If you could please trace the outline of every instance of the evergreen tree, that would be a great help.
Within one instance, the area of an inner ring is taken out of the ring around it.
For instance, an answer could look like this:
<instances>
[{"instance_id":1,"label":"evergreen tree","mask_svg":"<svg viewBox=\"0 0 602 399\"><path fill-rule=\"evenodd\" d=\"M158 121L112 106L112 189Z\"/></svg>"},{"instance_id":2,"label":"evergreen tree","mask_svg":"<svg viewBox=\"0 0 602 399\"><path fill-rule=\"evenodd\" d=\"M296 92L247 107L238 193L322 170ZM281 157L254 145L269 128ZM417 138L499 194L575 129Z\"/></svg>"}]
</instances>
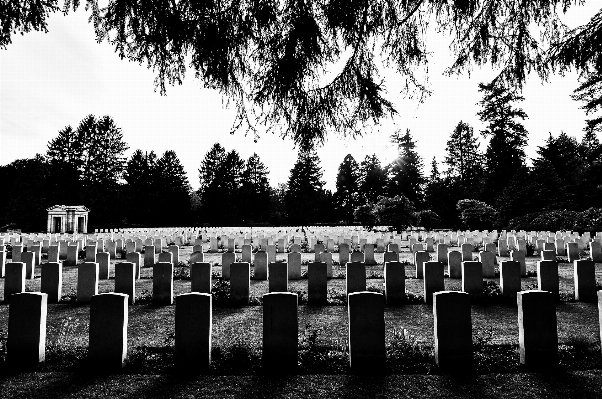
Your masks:
<instances>
[{"instance_id":1,"label":"evergreen tree","mask_svg":"<svg viewBox=\"0 0 602 399\"><path fill-rule=\"evenodd\" d=\"M139 224L143 226L151 226L154 221L154 216L163 211L159 209L159 196L162 191L157 183L157 156L153 151L147 152L136 150L127 162L124 175L124 179L127 183L124 189L124 197L127 199L126 204L127 209L126 220L129 224Z\"/></svg>"},{"instance_id":2,"label":"evergreen tree","mask_svg":"<svg viewBox=\"0 0 602 399\"><path fill-rule=\"evenodd\" d=\"M399 155L389 166L388 170L389 194L390 197L400 195L404 196L408 199L419 209L423 202L423 185L425 181L422 171L423 166L422 159L415 150L415 143L408 128L405 133L403 136L398 129L391 137L391 141L398 146Z\"/></svg>"},{"instance_id":3,"label":"evergreen tree","mask_svg":"<svg viewBox=\"0 0 602 399\"><path fill-rule=\"evenodd\" d=\"M352 155L348 154L339 166L336 183L336 191L334 195L334 200L340 216L347 224L352 223L354 218L354 210L359 204L359 186L358 182L359 178L359 165L353 157Z\"/></svg>"},{"instance_id":4,"label":"evergreen tree","mask_svg":"<svg viewBox=\"0 0 602 399\"><path fill-rule=\"evenodd\" d=\"M324 195L323 189L324 183L321 179L323 174L317 153L312 149L303 149L299 151L297 160L290 172L288 183L288 189L285 197L286 209L289 221L294 224L305 225L318 220L323 207Z\"/></svg>"},{"instance_id":5,"label":"evergreen tree","mask_svg":"<svg viewBox=\"0 0 602 399\"><path fill-rule=\"evenodd\" d=\"M198 191L201 201L201 219L210 222L215 223L220 220L218 210L222 209L222 196L221 184L220 169L225 160L226 156L225 149L219 143L215 143L206 154L199 168L199 175L200 187Z\"/></svg>"},{"instance_id":6,"label":"evergreen tree","mask_svg":"<svg viewBox=\"0 0 602 399\"><path fill-rule=\"evenodd\" d=\"M360 204L374 204L378 199L378 197L386 193L387 183L387 179L386 174L376 154L365 157L360 166L359 183Z\"/></svg>"},{"instance_id":7,"label":"evergreen tree","mask_svg":"<svg viewBox=\"0 0 602 399\"><path fill-rule=\"evenodd\" d=\"M242 204L243 208L241 215L243 221L248 221L256 223L266 221L270 210L270 201L271 191L268 178L269 172L267 168L261 161L258 155L255 152L246 162L242 175L242 180L240 189L243 202Z\"/></svg>"},{"instance_id":8,"label":"evergreen tree","mask_svg":"<svg viewBox=\"0 0 602 399\"><path fill-rule=\"evenodd\" d=\"M480 191L480 181L483 172L482 155L479 149L478 141L473 132L473 128L461 120L451 134L450 138L447 142L445 161L448 168L447 175L459 185L459 190L462 194L462 198L478 198Z\"/></svg>"},{"instance_id":9,"label":"evergreen tree","mask_svg":"<svg viewBox=\"0 0 602 399\"><path fill-rule=\"evenodd\" d=\"M521 95L497 82L492 82L487 84L479 83L479 91L483 93L483 99L478 103L482 108L478 113L480 120L488 124L486 129L480 132L486 137L491 137L485 154L486 172L486 181L484 199L490 202L494 202L496 195L506 188L517 170L523 166L525 157L524 149L527 138L527 131L521 123L528 115L520 108L516 108L514 103L525 100Z\"/></svg>"},{"instance_id":10,"label":"evergreen tree","mask_svg":"<svg viewBox=\"0 0 602 399\"><path fill-rule=\"evenodd\" d=\"M438 164L434 156L431 163L431 170L429 178L425 186L424 195L424 208L436 213L440 219L439 227L443 226L450 228L459 226L459 221L455 207L454 198L458 197L457 186L453 185L450 176L442 177L439 171Z\"/></svg>"},{"instance_id":11,"label":"evergreen tree","mask_svg":"<svg viewBox=\"0 0 602 399\"><path fill-rule=\"evenodd\" d=\"M168 150L156 161L156 167L158 179L155 186L159 193L160 204L163 212L157 214L157 219L165 226L172 226L185 225L190 215L191 200L190 196L191 188L187 176L181 163L174 151Z\"/></svg>"},{"instance_id":12,"label":"evergreen tree","mask_svg":"<svg viewBox=\"0 0 602 399\"><path fill-rule=\"evenodd\" d=\"M594 115L594 117L586 120L586 126L584 129L586 133L594 134L602 131L602 115L598 114L602 107L602 73L600 73L600 64L598 64L594 70L584 74L584 81L580 84L571 97L575 100L584 102L585 104L580 108L585 110L587 116Z\"/></svg>"}]
</instances>

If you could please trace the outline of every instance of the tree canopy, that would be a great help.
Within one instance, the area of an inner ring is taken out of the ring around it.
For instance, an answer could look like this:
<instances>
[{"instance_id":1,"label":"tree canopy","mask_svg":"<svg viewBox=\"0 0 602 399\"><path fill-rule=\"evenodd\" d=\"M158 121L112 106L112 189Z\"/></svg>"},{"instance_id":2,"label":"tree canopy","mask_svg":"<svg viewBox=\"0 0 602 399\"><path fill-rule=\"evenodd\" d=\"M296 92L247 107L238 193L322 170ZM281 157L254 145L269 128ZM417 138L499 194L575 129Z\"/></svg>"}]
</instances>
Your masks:
<instances>
[{"instance_id":1,"label":"tree canopy","mask_svg":"<svg viewBox=\"0 0 602 399\"><path fill-rule=\"evenodd\" d=\"M602 14L598 13L584 26L570 30L558 18L577 2L569 0L484 1L478 0L451 1L445 0L321 0L315 1L231 0L212 2L145 0L111 0L101 9L98 0L86 0L86 9L90 11L98 41L108 40L119 56L147 65L156 72L155 86L165 93L166 84L182 83L188 68L208 87L218 90L235 105L238 114L232 129L241 128L258 136L263 127L290 138L303 147L324 140L330 131L352 136L362 134L378 124L380 119L398 112L387 97L383 74L386 67L395 70L405 81L405 93L420 98L428 93L426 68L428 64L426 37L438 31L452 37L451 49L454 60L447 70L448 74L467 72L475 65L490 64L499 69L498 80L519 89L531 70L545 78L552 70L574 67L581 71L601 64L599 35L602 27ZM0 47L6 47L14 34L47 29L47 17L61 8L57 0L36 2L1 2L0 7ZM64 0L63 13L79 7L80 0Z\"/></svg>"}]
</instances>

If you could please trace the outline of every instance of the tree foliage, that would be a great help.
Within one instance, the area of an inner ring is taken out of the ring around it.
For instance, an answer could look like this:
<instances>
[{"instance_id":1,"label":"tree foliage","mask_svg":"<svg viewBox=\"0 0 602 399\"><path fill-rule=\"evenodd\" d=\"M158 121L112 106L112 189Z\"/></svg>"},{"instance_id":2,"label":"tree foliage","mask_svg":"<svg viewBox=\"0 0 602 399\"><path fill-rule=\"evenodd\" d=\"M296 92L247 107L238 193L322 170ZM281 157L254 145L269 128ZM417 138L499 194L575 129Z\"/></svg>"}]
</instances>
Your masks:
<instances>
[{"instance_id":1,"label":"tree foliage","mask_svg":"<svg viewBox=\"0 0 602 399\"><path fill-rule=\"evenodd\" d=\"M468 229L475 230L491 230L497 218L496 210L492 206L480 201L472 199L459 200L456 206L461 216L460 215L462 221Z\"/></svg>"},{"instance_id":2,"label":"tree foliage","mask_svg":"<svg viewBox=\"0 0 602 399\"><path fill-rule=\"evenodd\" d=\"M315 150L300 150L295 164L291 170L287 185L287 190L285 198L286 209L289 221L294 224L305 225L313 221L317 220L324 205L324 194L323 189L324 183L322 180L323 174L318 156Z\"/></svg>"},{"instance_id":3,"label":"tree foliage","mask_svg":"<svg viewBox=\"0 0 602 399\"><path fill-rule=\"evenodd\" d=\"M480 182L483 172L483 156L480 151L478 141L473 132L473 128L461 120L451 134L450 138L447 142L445 162L448 168L446 174L459 183L459 189L465 197L478 197L480 193Z\"/></svg>"},{"instance_id":4,"label":"tree foliage","mask_svg":"<svg viewBox=\"0 0 602 399\"><path fill-rule=\"evenodd\" d=\"M407 128L403 136L399 130L395 131L391 137L391 141L397 145L399 153L397 158L389 165L387 172L389 183L388 194L393 197L399 195L407 197L411 202L417 206L421 205L423 197L423 186L426 181L422 173L423 164L422 159L415 150L416 145L408 129Z\"/></svg>"},{"instance_id":5,"label":"tree foliage","mask_svg":"<svg viewBox=\"0 0 602 399\"><path fill-rule=\"evenodd\" d=\"M398 195L393 197L388 197L380 196L372 211L375 216L378 224L384 226L389 226L391 230L396 231L404 230L416 224L415 209L414 204L406 197L402 195Z\"/></svg>"},{"instance_id":6,"label":"tree foliage","mask_svg":"<svg viewBox=\"0 0 602 399\"><path fill-rule=\"evenodd\" d=\"M352 222L354 218L354 210L360 204L359 183L359 176L360 172L358 163L349 153L339 166L336 182L336 190L334 197L341 218L348 223Z\"/></svg>"}]
</instances>

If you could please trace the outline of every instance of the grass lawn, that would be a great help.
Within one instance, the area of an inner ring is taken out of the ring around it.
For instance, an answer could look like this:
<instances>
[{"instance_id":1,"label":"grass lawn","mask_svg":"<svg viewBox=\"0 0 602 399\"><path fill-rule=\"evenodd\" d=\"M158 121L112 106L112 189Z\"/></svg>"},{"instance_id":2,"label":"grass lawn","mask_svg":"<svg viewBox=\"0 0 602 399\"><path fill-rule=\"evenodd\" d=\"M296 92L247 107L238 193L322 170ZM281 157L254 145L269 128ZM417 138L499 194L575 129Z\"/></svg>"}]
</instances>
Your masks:
<instances>
[{"instance_id":1,"label":"grass lawn","mask_svg":"<svg viewBox=\"0 0 602 399\"><path fill-rule=\"evenodd\" d=\"M349 375L347 364L347 314L345 305L319 307L299 306L299 376L272 378L261 373L262 306L237 307L213 306L212 368L209 376L186 379L173 370L174 318L175 306L153 306L142 294L140 303L129 307L128 338L128 365L121 374L95 375L85 372L91 367L86 362L88 338L89 306L66 302L48 305L46 366L37 373L11 374L0 355L0 397L133 397L201 396L218 397L405 397L562 397L602 397L602 363L597 304L573 302L573 265L561 263L559 267L561 298L557 307L560 365L553 374L532 374L519 367L517 313L516 304L496 302L473 304L472 311L475 369L458 377L441 374L433 362L433 318L431 305L415 303L385 308L387 363L386 373L379 377L361 377ZM367 268L369 290L382 290L382 254L376 254L377 266ZM77 267L63 267L63 294L70 294L76 287ZM142 279L136 282L137 294L152 290L152 268L142 268ZM251 281L251 296L258 299L269 290L267 281ZM6 334L8 321L8 305L1 303L0 308L0 338ZM345 278L335 278L328 281L328 288L337 295L345 292ZM422 280L407 278L407 292L422 294ZM175 279L174 284L175 295L190 291L190 281ZM40 291L40 269L36 267L36 278L27 282L27 291ZM307 291L307 279L289 282L289 291ZM113 292L114 279L100 281L99 292ZM445 278L446 290L460 290L462 281ZM537 285L536 276L522 279L523 290ZM221 264L221 254L206 254L205 262ZM185 246L181 250L181 261L187 261L193 248ZM527 257L527 269L534 272L537 258ZM344 276L344 268L334 265L334 276ZM596 277L602 282L602 264L596 264ZM313 261L314 254L302 253L302 262ZM402 251L401 261L409 261L412 255ZM406 275L414 276L414 266L406 266ZM3 297L4 280L0 278L0 297ZM286 259L286 254L277 254L277 260ZM222 271L218 264L213 271Z\"/></svg>"}]
</instances>

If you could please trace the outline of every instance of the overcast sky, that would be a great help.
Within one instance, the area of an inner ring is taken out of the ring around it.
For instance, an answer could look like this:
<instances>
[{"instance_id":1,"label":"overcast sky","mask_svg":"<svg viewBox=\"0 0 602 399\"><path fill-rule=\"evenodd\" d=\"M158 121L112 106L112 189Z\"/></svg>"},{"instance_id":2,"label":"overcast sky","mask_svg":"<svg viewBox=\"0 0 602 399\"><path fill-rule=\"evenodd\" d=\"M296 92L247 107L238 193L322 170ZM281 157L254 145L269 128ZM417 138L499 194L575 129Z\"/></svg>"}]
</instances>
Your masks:
<instances>
[{"instance_id":1,"label":"overcast sky","mask_svg":"<svg viewBox=\"0 0 602 399\"><path fill-rule=\"evenodd\" d=\"M35 32L14 36L12 44L0 52L0 165L45 152L47 143L66 125L76 127L87 114L110 115L122 130L129 148L128 157L134 150L153 151L160 156L165 150L174 150L183 164L193 189L199 188L198 167L205 154L214 143L219 142L228 150L236 149L245 160L255 151L270 170L270 181L273 186L286 181L296 159L297 151L292 142L271 134L262 136L257 143L243 133L229 134L234 118L234 109L228 109L218 93L203 87L190 70L183 86L168 87L166 97L154 91L154 73L143 65L120 59L108 43L96 43L92 25L87 22L88 13L82 8L66 17L59 13L49 18L48 33ZM428 37L427 48L434 52L429 65L430 88L434 93L423 103L404 99L398 93L402 79L392 74L385 75L389 98L393 100L400 115L393 120L386 120L370 134L355 140L333 135L323 147L318 150L327 188L334 191L338 166L347 154L352 154L359 163L367 155L376 153L384 164L394 159L397 149L387 141L394 129L410 129L425 164L425 174L429 172L432 157L443 162L446 142L457 123L462 119L478 131L484 126L477 120L478 83L491 80L495 74L491 69L473 71L472 76L446 77L441 73L451 62L448 46L450 40L443 37ZM562 131L581 139L585 116L570 96L578 83L575 73L563 76L554 76L545 85L535 76L530 76L523 92L525 99L521 106L530 117L524 123L529 133L527 153L531 158L550 133L555 137ZM588 5L571 9L564 21L572 26L587 22L600 7L600 1L590 1Z\"/></svg>"}]
</instances>

